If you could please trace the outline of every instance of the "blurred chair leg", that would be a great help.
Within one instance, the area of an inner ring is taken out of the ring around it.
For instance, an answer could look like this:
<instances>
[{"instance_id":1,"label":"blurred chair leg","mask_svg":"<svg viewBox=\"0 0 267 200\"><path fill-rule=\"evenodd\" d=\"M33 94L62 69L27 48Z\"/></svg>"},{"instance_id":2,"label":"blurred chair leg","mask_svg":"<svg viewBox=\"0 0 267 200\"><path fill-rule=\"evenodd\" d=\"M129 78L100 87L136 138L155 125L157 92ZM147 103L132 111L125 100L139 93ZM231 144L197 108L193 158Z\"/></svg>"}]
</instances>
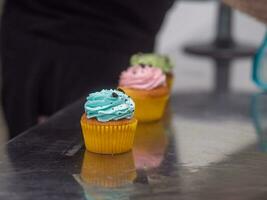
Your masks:
<instances>
[{"instance_id":1,"label":"blurred chair leg","mask_svg":"<svg viewBox=\"0 0 267 200\"><path fill-rule=\"evenodd\" d=\"M216 67L214 76L215 90L216 93L225 93L229 91L229 81L231 61L236 58L249 57L253 56L255 54L256 48L249 45L237 44L234 40L232 36L232 9L222 3L218 3L218 13L216 31L216 35L215 39L211 42L203 44L190 44L185 46L184 51L189 54L199 56L205 57L209 57L213 59L215 64L214 67Z\"/></svg>"}]
</instances>

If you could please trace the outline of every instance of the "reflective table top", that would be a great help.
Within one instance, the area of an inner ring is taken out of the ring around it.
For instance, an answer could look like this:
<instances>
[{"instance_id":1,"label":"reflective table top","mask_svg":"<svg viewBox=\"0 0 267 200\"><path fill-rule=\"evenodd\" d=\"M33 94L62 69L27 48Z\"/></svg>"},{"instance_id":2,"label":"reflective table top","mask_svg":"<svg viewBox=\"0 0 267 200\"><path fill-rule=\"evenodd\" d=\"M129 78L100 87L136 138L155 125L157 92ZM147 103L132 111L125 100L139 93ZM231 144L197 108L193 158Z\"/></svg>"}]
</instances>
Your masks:
<instances>
[{"instance_id":1,"label":"reflective table top","mask_svg":"<svg viewBox=\"0 0 267 200\"><path fill-rule=\"evenodd\" d=\"M265 199L267 194L267 141L267 94L233 94L225 95L203 94L174 94L166 110L165 116L161 121L143 124L139 123L137 130L133 151L124 154L116 155L102 155L86 152L84 148L80 127L79 120L82 113L83 101L77 102L56 114L43 124L32 128L12 140L5 146L1 147L0 156L0 199L11 200L42 200L111 199L191 199L228 199L241 200L256 199Z\"/></svg>"}]
</instances>

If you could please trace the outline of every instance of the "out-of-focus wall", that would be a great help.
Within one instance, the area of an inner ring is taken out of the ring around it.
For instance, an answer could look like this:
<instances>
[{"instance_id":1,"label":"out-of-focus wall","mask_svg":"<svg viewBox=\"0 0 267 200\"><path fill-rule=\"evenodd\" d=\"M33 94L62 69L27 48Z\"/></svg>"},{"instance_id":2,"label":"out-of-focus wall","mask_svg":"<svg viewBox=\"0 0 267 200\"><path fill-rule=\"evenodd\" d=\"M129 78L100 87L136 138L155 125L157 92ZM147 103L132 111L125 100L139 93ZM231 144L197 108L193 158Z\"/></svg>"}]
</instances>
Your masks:
<instances>
[{"instance_id":1,"label":"out-of-focus wall","mask_svg":"<svg viewBox=\"0 0 267 200\"><path fill-rule=\"evenodd\" d=\"M182 48L184 45L194 41L199 42L208 41L212 39L215 33L215 28L217 12L217 3L212 1L204 2L199 2L189 1L191 2L178 1L170 11L166 19L158 38L156 48L158 52L170 54L176 63L175 76L176 74L175 91L211 90L213 86L213 62L209 59L208 59L186 55L182 52ZM254 19L235 10L234 15L234 35L237 40L256 45L259 45L264 36L265 27L262 23L258 22ZM231 69L231 89L235 91L258 91L251 80L251 59L243 59L241 60L237 60L232 64L234 65Z\"/></svg>"}]
</instances>

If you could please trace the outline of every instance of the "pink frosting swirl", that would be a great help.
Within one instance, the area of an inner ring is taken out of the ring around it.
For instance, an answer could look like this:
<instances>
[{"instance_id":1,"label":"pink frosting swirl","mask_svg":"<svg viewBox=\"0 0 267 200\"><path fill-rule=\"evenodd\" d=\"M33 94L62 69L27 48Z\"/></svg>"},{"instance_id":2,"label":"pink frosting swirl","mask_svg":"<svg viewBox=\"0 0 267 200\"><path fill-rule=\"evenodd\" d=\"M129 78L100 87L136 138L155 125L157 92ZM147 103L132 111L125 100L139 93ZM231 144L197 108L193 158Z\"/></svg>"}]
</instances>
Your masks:
<instances>
[{"instance_id":1,"label":"pink frosting swirl","mask_svg":"<svg viewBox=\"0 0 267 200\"><path fill-rule=\"evenodd\" d=\"M125 71L123 71L120 77L119 85L123 87L127 87L135 89L150 90L166 84L166 76L162 71L161 69L155 67L136 65L131 67L130 67Z\"/></svg>"}]
</instances>

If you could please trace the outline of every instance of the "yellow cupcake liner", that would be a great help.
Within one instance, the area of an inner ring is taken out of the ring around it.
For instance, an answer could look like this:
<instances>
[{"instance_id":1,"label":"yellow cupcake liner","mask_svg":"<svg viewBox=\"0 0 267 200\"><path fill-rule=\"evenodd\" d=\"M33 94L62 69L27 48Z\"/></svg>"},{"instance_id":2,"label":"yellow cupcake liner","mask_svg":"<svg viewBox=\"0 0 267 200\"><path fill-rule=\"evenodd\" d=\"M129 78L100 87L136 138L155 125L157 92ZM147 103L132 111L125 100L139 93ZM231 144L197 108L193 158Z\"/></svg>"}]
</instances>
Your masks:
<instances>
[{"instance_id":1,"label":"yellow cupcake liner","mask_svg":"<svg viewBox=\"0 0 267 200\"><path fill-rule=\"evenodd\" d=\"M106 155L96 154L86 151L85 150L84 157L81 172L81 178L84 183L91 185L104 187L109 188L119 187L128 184L132 183L136 177L136 171L133 158L133 155L131 151L124 154L114 155Z\"/></svg>"},{"instance_id":2,"label":"yellow cupcake liner","mask_svg":"<svg viewBox=\"0 0 267 200\"><path fill-rule=\"evenodd\" d=\"M133 119L128 123L120 123L120 121L114 122L115 123L110 125L103 123L91 123L86 118L84 114L81 121L81 126L85 144L87 150L95 153L106 154L114 154L123 153L131 150L133 145L136 127L137 125L137 120Z\"/></svg>"},{"instance_id":3,"label":"yellow cupcake liner","mask_svg":"<svg viewBox=\"0 0 267 200\"><path fill-rule=\"evenodd\" d=\"M136 96L133 94L131 94L131 98L134 100L136 109L135 112L135 117L140 121L144 122L148 122L155 121L161 119L164 113L165 107L169 97L168 95L165 95L161 97L144 97Z\"/></svg>"},{"instance_id":4,"label":"yellow cupcake liner","mask_svg":"<svg viewBox=\"0 0 267 200\"><path fill-rule=\"evenodd\" d=\"M166 77L166 81L168 89L171 91L173 87L174 81L173 75L167 75Z\"/></svg>"}]
</instances>

